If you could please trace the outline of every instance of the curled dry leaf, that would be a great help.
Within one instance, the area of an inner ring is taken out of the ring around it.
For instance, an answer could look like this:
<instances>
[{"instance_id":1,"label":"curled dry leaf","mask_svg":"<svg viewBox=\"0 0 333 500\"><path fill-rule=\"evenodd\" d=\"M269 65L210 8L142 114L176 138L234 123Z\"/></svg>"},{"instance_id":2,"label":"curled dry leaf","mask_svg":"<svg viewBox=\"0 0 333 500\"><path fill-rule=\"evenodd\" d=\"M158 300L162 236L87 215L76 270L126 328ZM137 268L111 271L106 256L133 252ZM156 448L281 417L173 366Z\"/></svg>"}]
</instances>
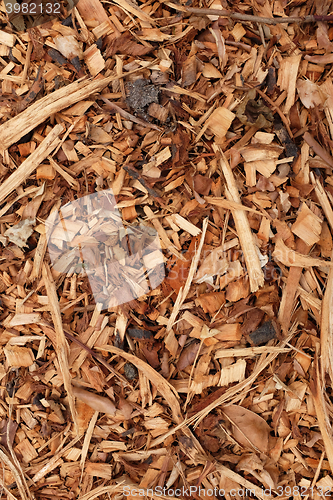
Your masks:
<instances>
[{"instance_id":1,"label":"curled dry leaf","mask_svg":"<svg viewBox=\"0 0 333 500\"><path fill-rule=\"evenodd\" d=\"M255 413L247 409L237 405L231 405L223 408L223 412L231 423L232 427L233 438L238 441L242 446L253 448L267 454L269 447L269 438L271 429L264 419Z\"/></svg>"},{"instance_id":2,"label":"curled dry leaf","mask_svg":"<svg viewBox=\"0 0 333 500\"><path fill-rule=\"evenodd\" d=\"M185 368L193 363L198 352L200 345L199 343L192 343L183 350L179 359L177 365L178 370L184 370Z\"/></svg>"},{"instance_id":3,"label":"curled dry leaf","mask_svg":"<svg viewBox=\"0 0 333 500\"><path fill-rule=\"evenodd\" d=\"M304 106L309 109L323 104L325 100L324 94L320 88L317 84L307 79L303 80L298 79L296 86L298 94Z\"/></svg>"},{"instance_id":4,"label":"curled dry leaf","mask_svg":"<svg viewBox=\"0 0 333 500\"><path fill-rule=\"evenodd\" d=\"M35 219L24 219L14 226L10 228L5 231L4 236L8 237L9 241L15 244L21 248L28 246L27 241L33 232L33 228L36 222Z\"/></svg>"},{"instance_id":5,"label":"curled dry leaf","mask_svg":"<svg viewBox=\"0 0 333 500\"><path fill-rule=\"evenodd\" d=\"M158 372L146 363L139 358L118 348L109 345L105 345L101 349L121 356L127 360L135 365L139 371L145 375L162 395L168 403L172 412L174 420L178 423L182 421L180 406L176 394L178 395L174 389L169 382L162 377Z\"/></svg>"},{"instance_id":6,"label":"curled dry leaf","mask_svg":"<svg viewBox=\"0 0 333 500\"><path fill-rule=\"evenodd\" d=\"M302 267L306 268L314 266L324 266L333 267L333 262L306 256L287 247L284 243L282 239L278 238L276 242L276 245L272 255L276 260L289 267Z\"/></svg>"},{"instance_id":7,"label":"curled dry leaf","mask_svg":"<svg viewBox=\"0 0 333 500\"><path fill-rule=\"evenodd\" d=\"M320 49L324 48L327 52L332 52L333 46L333 45L329 38L328 32L328 28L327 23L322 22L318 22L318 27L316 33L318 45L319 50Z\"/></svg>"},{"instance_id":8,"label":"curled dry leaf","mask_svg":"<svg viewBox=\"0 0 333 500\"><path fill-rule=\"evenodd\" d=\"M111 401L111 400L105 397L100 396L85 390L77 387L73 387L73 395L81 401L89 406L96 411L98 411L106 414L115 415L116 411L116 407Z\"/></svg>"},{"instance_id":9,"label":"curled dry leaf","mask_svg":"<svg viewBox=\"0 0 333 500\"><path fill-rule=\"evenodd\" d=\"M18 425L17 423L10 419L5 419L0 421L0 444L9 449L13 445L16 432Z\"/></svg>"},{"instance_id":10,"label":"curled dry leaf","mask_svg":"<svg viewBox=\"0 0 333 500\"><path fill-rule=\"evenodd\" d=\"M57 36L54 40L57 50L65 57L70 60L76 57L82 59L83 55L82 50L79 43L76 38L72 34L67 36Z\"/></svg>"}]
</instances>

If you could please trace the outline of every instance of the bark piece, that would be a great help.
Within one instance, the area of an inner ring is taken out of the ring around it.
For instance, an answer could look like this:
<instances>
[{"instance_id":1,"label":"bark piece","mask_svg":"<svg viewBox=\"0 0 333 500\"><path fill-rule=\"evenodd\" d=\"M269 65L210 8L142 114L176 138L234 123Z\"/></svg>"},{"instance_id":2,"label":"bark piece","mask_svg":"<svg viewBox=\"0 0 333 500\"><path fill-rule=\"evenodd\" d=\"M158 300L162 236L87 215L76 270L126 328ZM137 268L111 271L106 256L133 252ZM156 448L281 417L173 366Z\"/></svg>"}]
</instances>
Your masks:
<instances>
[{"instance_id":1,"label":"bark piece","mask_svg":"<svg viewBox=\"0 0 333 500\"><path fill-rule=\"evenodd\" d=\"M262 325L249 335L250 338L254 345L260 345L268 343L272 339L276 338L276 331L272 321L267 321L262 324Z\"/></svg>"}]
</instances>

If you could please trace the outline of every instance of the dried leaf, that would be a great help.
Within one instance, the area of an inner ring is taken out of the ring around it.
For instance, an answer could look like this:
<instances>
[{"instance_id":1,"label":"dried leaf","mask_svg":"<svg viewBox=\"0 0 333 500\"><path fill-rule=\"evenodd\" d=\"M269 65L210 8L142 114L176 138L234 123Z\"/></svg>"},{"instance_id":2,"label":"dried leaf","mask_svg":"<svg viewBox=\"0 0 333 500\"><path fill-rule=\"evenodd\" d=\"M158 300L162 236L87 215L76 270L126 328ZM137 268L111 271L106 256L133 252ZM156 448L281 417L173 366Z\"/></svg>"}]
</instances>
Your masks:
<instances>
[{"instance_id":1,"label":"dried leaf","mask_svg":"<svg viewBox=\"0 0 333 500\"><path fill-rule=\"evenodd\" d=\"M243 407L235 405L231 405L229 406L223 407L223 412L231 423L233 436L239 443L247 448L253 448L267 454L269 448L269 438L271 429L264 419L255 413Z\"/></svg>"},{"instance_id":2,"label":"dried leaf","mask_svg":"<svg viewBox=\"0 0 333 500\"><path fill-rule=\"evenodd\" d=\"M304 106L309 109L314 107L323 105L325 101L325 95L317 84L307 79L303 80L297 80L296 86L298 94Z\"/></svg>"},{"instance_id":3,"label":"dried leaf","mask_svg":"<svg viewBox=\"0 0 333 500\"><path fill-rule=\"evenodd\" d=\"M73 394L81 401L89 406L96 411L110 415L114 416L116 412L116 408L113 402L108 398L100 396L88 391L74 386L73 389Z\"/></svg>"}]
</instances>

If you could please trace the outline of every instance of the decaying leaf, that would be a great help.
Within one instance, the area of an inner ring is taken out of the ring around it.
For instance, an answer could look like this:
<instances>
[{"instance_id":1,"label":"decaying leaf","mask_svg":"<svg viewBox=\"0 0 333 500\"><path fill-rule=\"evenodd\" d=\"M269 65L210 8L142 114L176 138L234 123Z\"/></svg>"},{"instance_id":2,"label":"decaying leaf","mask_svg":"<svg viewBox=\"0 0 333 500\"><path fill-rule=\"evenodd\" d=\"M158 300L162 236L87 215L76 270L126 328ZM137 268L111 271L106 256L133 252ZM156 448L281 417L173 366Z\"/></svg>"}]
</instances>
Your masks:
<instances>
[{"instance_id":1,"label":"decaying leaf","mask_svg":"<svg viewBox=\"0 0 333 500\"><path fill-rule=\"evenodd\" d=\"M9 0L2 9L0 36L0 362L0 491L10 500L119 498L123 496L159 496L157 488L164 488L162 497L226 498L271 500L277 496L319 498L332 491L333 453L332 439L333 323L333 174L333 37L331 0L257 0L190 2L73 0L72 5L61 2L58 17L6 11L35 5Z\"/></svg>"},{"instance_id":2,"label":"decaying leaf","mask_svg":"<svg viewBox=\"0 0 333 500\"><path fill-rule=\"evenodd\" d=\"M247 409L237 405L231 405L229 406L223 407L223 412L226 416L232 427L232 435L240 444L247 448L251 448L266 453L269 451L269 438L271 429L264 419L255 413Z\"/></svg>"},{"instance_id":3,"label":"decaying leaf","mask_svg":"<svg viewBox=\"0 0 333 500\"><path fill-rule=\"evenodd\" d=\"M111 400L105 397L97 395L93 393L77 387L73 387L73 394L81 401L89 406L96 411L111 415L115 415L116 409L115 405L113 404Z\"/></svg>"},{"instance_id":4,"label":"decaying leaf","mask_svg":"<svg viewBox=\"0 0 333 500\"><path fill-rule=\"evenodd\" d=\"M297 91L301 100L303 104L306 108L312 108L323 105L325 100L325 96L323 92L317 84L307 79L303 80L297 80Z\"/></svg>"},{"instance_id":5,"label":"decaying leaf","mask_svg":"<svg viewBox=\"0 0 333 500\"><path fill-rule=\"evenodd\" d=\"M4 232L4 236L6 236L9 240L11 242L15 244L21 248L28 247L27 242L28 238L32 235L36 221L35 219L24 219Z\"/></svg>"}]
</instances>

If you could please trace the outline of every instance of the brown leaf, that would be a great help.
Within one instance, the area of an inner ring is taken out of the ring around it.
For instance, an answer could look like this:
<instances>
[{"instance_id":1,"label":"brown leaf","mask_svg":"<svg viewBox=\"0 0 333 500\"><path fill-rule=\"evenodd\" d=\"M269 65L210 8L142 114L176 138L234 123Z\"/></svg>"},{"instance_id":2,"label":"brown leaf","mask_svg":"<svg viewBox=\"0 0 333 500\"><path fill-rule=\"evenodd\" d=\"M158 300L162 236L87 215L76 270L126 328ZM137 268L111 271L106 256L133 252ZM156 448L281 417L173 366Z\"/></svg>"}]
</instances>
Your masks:
<instances>
[{"instance_id":1,"label":"brown leaf","mask_svg":"<svg viewBox=\"0 0 333 500\"><path fill-rule=\"evenodd\" d=\"M197 59L195 54L190 54L190 55L186 60L183 65L182 72L182 86L185 87L192 85L196 80L197 74Z\"/></svg>"},{"instance_id":2,"label":"brown leaf","mask_svg":"<svg viewBox=\"0 0 333 500\"><path fill-rule=\"evenodd\" d=\"M141 44L138 44L129 32L124 32L120 37L116 37L108 47L106 53L106 59L118 53L125 54L133 56L142 56L152 51L154 47L150 46L145 46Z\"/></svg>"},{"instance_id":3,"label":"brown leaf","mask_svg":"<svg viewBox=\"0 0 333 500\"><path fill-rule=\"evenodd\" d=\"M201 175L197 174L193 179L195 191L202 195L208 195L210 191L212 183L212 179Z\"/></svg>"},{"instance_id":4,"label":"brown leaf","mask_svg":"<svg viewBox=\"0 0 333 500\"><path fill-rule=\"evenodd\" d=\"M247 409L237 405L231 405L223 408L223 412L231 423L232 427L233 438L238 441L242 446L253 448L267 454L271 428L262 417Z\"/></svg>"},{"instance_id":5,"label":"brown leaf","mask_svg":"<svg viewBox=\"0 0 333 500\"><path fill-rule=\"evenodd\" d=\"M198 237L193 237L189 247L187 251L184 255L186 260L182 261L177 259L175 264L170 271L166 280L165 280L168 285L177 293L181 287L185 284L188 274L191 263L194 256L195 249L198 242Z\"/></svg>"},{"instance_id":6,"label":"brown leaf","mask_svg":"<svg viewBox=\"0 0 333 500\"><path fill-rule=\"evenodd\" d=\"M104 413L111 415L115 415L116 410L115 406L112 401L108 398L101 396L97 395L93 393L77 387L73 387L73 394L81 401L95 410Z\"/></svg>"},{"instance_id":7,"label":"brown leaf","mask_svg":"<svg viewBox=\"0 0 333 500\"><path fill-rule=\"evenodd\" d=\"M172 147L173 157L172 161L173 167L181 166L188 161L188 147L190 140L189 135L183 131L178 128L173 136L172 141Z\"/></svg>"},{"instance_id":8,"label":"brown leaf","mask_svg":"<svg viewBox=\"0 0 333 500\"><path fill-rule=\"evenodd\" d=\"M9 419L5 419L7 420L2 420L0 423L0 444L4 446L8 449L12 447L18 425L17 423ZM8 437L10 442L8 447Z\"/></svg>"},{"instance_id":9,"label":"brown leaf","mask_svg":"<svg viewBox=\"0 0 333 500\"><path fill-rule=\"evenodd\" d=\"M199 343L192 343L182 351L181 355L178 361L177 366L178 370L183 370L188 366L192 364L196 356L199 349L200 345Z\"/></svg>"},{"instance_id":10,"label":"brown leaf","mask_svg":"<svg viewBox=\"0 0 333 500\"><path fill-rule=\"evenodd\" d=\"M149 365L153 367L154 369L158 368L160 364L160 359L159 361L158 355L156 351L154 348L150 349L144 345L141 345L140 348L146 359Z\"/></svg>"},{"instance_id":11,"label":"brown leaf","mask_svg":"<svg viewBox=\"0 0 333 500\"><path fill-rule=\"evenodd\" d=\"M201 443L205 449L212 453L217 453L220 448L219 440L217 438L206 435L201 438Z\"/></svg>"}]
</instances>

